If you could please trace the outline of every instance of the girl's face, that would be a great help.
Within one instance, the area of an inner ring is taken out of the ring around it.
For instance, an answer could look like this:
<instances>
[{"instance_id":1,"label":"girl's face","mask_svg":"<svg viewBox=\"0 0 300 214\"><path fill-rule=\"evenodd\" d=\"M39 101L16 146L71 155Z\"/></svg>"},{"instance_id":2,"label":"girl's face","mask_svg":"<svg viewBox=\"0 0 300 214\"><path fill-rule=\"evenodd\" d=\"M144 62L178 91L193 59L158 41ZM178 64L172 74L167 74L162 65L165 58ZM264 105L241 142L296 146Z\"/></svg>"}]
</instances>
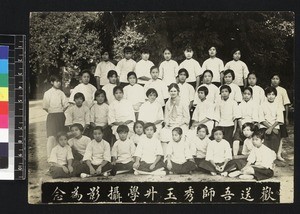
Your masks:
<instances>
[{"instance_id":1,"label":"girl's face","mask_svg":"<svg viewBox=\"0 0 300 214\"><path fill-rule=\"evenodd\" d=\"M149 128L148 126L145 130L145 134L148 138L152 138L154 134L154 129L151 125Z\"/></svg>"},{"instance_id":2,"label":"girl's face","mask_svg":"<svg viewBox=\"0 0 300 214\"><path fill-rule=\"evenodd\" d=\"M197 135L200 139L204 139L206 136L206 132L205 128L201 128L197 133Z\"/></svg>"},{"instance_id":3,"label":"girl's face","mask_svg":"<svg viewBox=\"0 0 300 214\"><path fill-rule=\"evenodd\" d=\"M81 107L84 101L83 100L80 96L79 98L77 98L74 100L77 107Z\"/></svg>"},{"instance_id":4,"label":"girl's face","mask_svg":"<svg viewBox=\"0 0 300 214\"><path fill-rule=\"evenodd\" d=\"M203 83L208 84L210 84L212 80L212 76L209 72L205 72L203 78Z\"/></svg>"},{"instance_id":5,"label":"girl's face","mask_svg":"<svg viewBox=\"0 0 300 214\"><path fill-rule=\"evenodd\" d=\"M164 54L164 56L165 60L169 61L171 59L172 55L170 51L169 50L165 50L163 54Z\"/></svg>"},{"instance_id":6,"label":"girl's face","mask_svg":"<svg viewBox=\"0 0 300 214\"><path fill-rule=\"evenodd\" d=\"M83 84L88 84L90 80L90 75L88 73L84 73L84 75L83 73L81 79Z\"/></svg>"},{"instance_id":7,"label":"girl's face","mask_svg":"<svg viewBox=\"0 0 300 214\"><path fill-rule=\"evenodd\" d=\"M169 92L171 98L176 98L178 96L179 92L176 88L174 88L174 87L170 89Z\"/></svg>"},{"instance_id":8,"label":"girl's face","mask_svg":"<svg viewBox=\"0 0 300 214\"><path fill-rule=\"evenodd\" d=\"M72 127L71 130L73 137L78 138L80 138L82 135L82 133L78 127Z\"/></svg>"},{"instance_id":9,"label":"girl's face","mask_svg":"<svg viewBox=\"0 0 300 214\"><path fill-rule=\"evenodd\" d=\"M251 137L253 134L253 130L252 132L249 126L248 126L244 128L243 131L244 136L247 138Z\"/></svg>"},{"instance_id":10,"label":"girl's face","mask_svg":"<svg viewBox=\"0 0 300 214\"><path fill-rule=\"evenodd\" d=\"M56 81L52 81L51 84L52 84L54 88L59 89L61 86L61 81L55 80Z\"/></svg>"},{"instance_id":11,"label":"girl's face","mask_svg":"<svg viewBox=\"0 0 300 214\"><path fill-rule=\"evenodd\" d=\"M135 85L137 81L136 77L134 75L130 75L132 76L129 76L128 81L130 85Z\"/></svg>"},{"instance_id":12,"label":"girl's face","mask_svg":"<svg viewBox=\"0 0 300 214\"><path fill-rule=\"evenodd\" d=\"M188 51L186 50L185 49L184 54L186 58L187 59L191 59L193 56L193 51L192 50Z\"/></svg>"},{"instance_id":13,"label":"girl's face","mask_svg":"<svg viewBox=\"0 0 300 214\"><path fill-rule=\"evenodd\" d=\"M142 57L143 60L147 61L149 59L150 55L149 53L142 53L141 57Z\"/></svg>"},{"instance_id":14,"label":"girl's face","mask_svg":"<svg viewBox=\"0 0 300 214\"><path fill-rule=\"evenodd\" d=\"M132 52L125 52L124 56L126 57L124 58L128 60L132 58Z\"/></svg>"},{"instance_id":15,"label":"girl's face","mask_svg":"<svg viewBox=\"0 0 300 214\"><path fill-rule=\"evenodd\" d=\"M270 102L274 102L274 101L276 97L275 93L273 92L269 93L267 95L267 100Z\"/></svg>"},{"instance_id":16,"label":"girl's face","mask_svg":"<svg viewBox=\"0 0 300 214\"><path fill-rule=\"evenodd\" d=\"M279 86L280 82L280 78L276 75L272 77L271 81L271 85L274 87L275 87Z\"/></svg>"},{"instance_id":17,"label":"girl's face","mask_svg":"<svg viewBox=\"0 0 300 214\"><path fill-rule=\"evenodd\" d=\"M249 85L251 86L255 86L257 82L257 79L255 75L254 74L250 74L252 75L249 75L248 80Z\"/></svg>"},{"instance_id":18,"label":"girl's face","mask_svg":"<svg viewBox=\"0 0 300 214\"><path fill-rule=\"evenodd\" d=\"M260 148L263 143L263 140L259 138L256 136L255 135L252 139L253 146L254 145L256 148Z\"/></svg>"},{"instance_id":19,"label":"girl's face","mask_svg":"<svg viewBox=\"0 0 300 214\"><path fill-rule=\"evenodd\" d=\"M142 135L143 133L143 128L142 124L137 124L135 127L135 133L138 135Z\"/></svg>"},{"instance_id":20,"label":"girl's face","mask_svg":"<svg viewBox=\"0 0 300 214\"><path fill-rule=\"evenodd\" d=\"M109 82L112 84L116 84L117 78L117 77L118 76L114 75L110 77L109 78Z\"/></svg>"},{"instance_id":21,"label":"girl's face","mask_svg":"<svg viewBox=\"0 0 300 214\"><path fill-rule=\"evenodd\" d=\"M152 69L150 73L153 80L157 80L159 75L159 70L157 68L153 68L155 69Z\"/></svg>"},{"instance_id":22,"label":"girl's face","mask_svg":"<svg viewBox=\"0 0 300 214\"><path fill-rule=\"evenodd\" d=\"M123 97L124 94L123 93L121 90L117 90L114 95L116 99L116 100L120 101Z\"/></svg>"},{"instance_id":23,"label":"girl's face","mask_svg":"<svg viewBox=\"0 0 300 214\"><path fill-rule=\"evenodd\" d=\"M68 144L67 143L68 140L66 136L60 136L58 140L58 142L61 147L64 147Z\"/></svg>"},{"instance_id":24,"label":"girl's face","mask_svg":"<svg viewBox=\"0 0 300 214\"><path fill-rule=\"evenodd\" d=\"M129 132L122 132L118 133L118 134L121 141L125 141L127 139L128 133Z\"/></svg>"},{"instance_id":25,"label":"girl's face","mask_svg":"<svg viewBox=\"0 0 300 214\"><path fill-rule=\"evenodd\" d=\"M172 137L174 141L175 142L179 142L180 141L182 137L177 131L173 131L172 133Z\"/></svg>"},{"instance_id":26,"label":"girl's face","mask_svg":"<svg viewBox=\"0 0 300 214\"><path fill-rule=\"evenodd\" d=\"M209 52L209 56L211 57L215 57L217 52L215 47L211 47L208 52Z\"/></svg>"},{"instance_id":27,"label":"girl's face","mask_svg":"<svg viewBox=\"0 0 300 214\"><path fill-rule=\"evenodd\" d=\"M102 140L103 136L103 135L102 131L96 129L96 130L93 131L93 136L96 141L99 142Z\"/></svg>"},{"instance_id":28,"label":"girl's face","mask_svg":"<svg viewBox=\"0 0 300 214\"><path fill-rule=\"evenodd\" d=\"M229 73L225 75L224 78L225 84L231 84L233 80L232 75L233 74Z\"/></svg>"},{"instance_id":29,"label":"girl's face","mask_svg":"<svg viewBox=\"0 0 300 214\"><path fill-rule=\"evenodd\" d=\"M102 59L105 61L108 61L109 60L109 56L108 52L104 52L102 55Z\"/></svg>"},{"instance_id":30,"label":"girl's face","mask_svg":"<svg viewBox=\"0 0 300 214\"><path fill-rule=\"evenodd\" d=\"M103 104L105 101L105 95L103 94L99 94L96 98L97 103L99 104Z\"/></svg>"},{"instance_id":31,"label":"girl's face","mask_svg":"<svg viewBox=\"0 0 300 214\"><path fill-rule=\"evenodd\" d=\"M233 55L233 59L236 61L238 61L241 57L241 52L240 51L236 51Z\"/></svg>"},{"instance_id":32,"label":"girl's face","mask_svg":"<svg viewBox=\"0 0 300 214\"><path fill-rule=\"evenodd\" d=\"M252 96L251 92L248 90L244 90L243 95L243 97L244 101L248 102L250 100Z\"/></svg>"},{"instance_id":33,"label":"girl's face","mask_svg":"<svg viewBox=\"0 0 300 214\"><path fill-rule=\"evenodd\" d=\"M150 103L153 103L156 99L157 97L155 93L152 93L148 95L148 99Z\"/></svg>"},{"instance_id":34,"label":"girl's face","mask_svg":"<svg viewBox=\"0 0 300 214\"><path fill-rule=\"evenodd\" d=\"M230 94L228 90L226 89L222 89L221 92L221 96L223 100L227 100L228 99Z\"/></svg>"},{"instance_id":35,"label":"girl's face","mask_svg":"<svg viewBox=\"0 0 300 214\"><path fill-rule=\"evenodd\" d=\"M221 131L218 131L214 132L214 139L218 142L220 142L223 138L223 132Z\"/></svg>"},{"instance_id":36,"label":"girl's face","mask_svg":"<svg viewBox=\"0 0 300 214\"><path fill-rule=\"evenodd\" d=\"M178 75L178 79L180 83L184 83L186 81L187 77L185 73L183 72Z\"/></svg>"},{"instance_id":37,"label":"girl's face","mask_svg":"<svg viewBox=\"0 0 300 214\"><path fill-rule=\"evenodd\" d=\"M204 92L205 91L198 91L198 96L200 100L202 100L206 98L206 96Z\"/></svg>"}]
</instances>

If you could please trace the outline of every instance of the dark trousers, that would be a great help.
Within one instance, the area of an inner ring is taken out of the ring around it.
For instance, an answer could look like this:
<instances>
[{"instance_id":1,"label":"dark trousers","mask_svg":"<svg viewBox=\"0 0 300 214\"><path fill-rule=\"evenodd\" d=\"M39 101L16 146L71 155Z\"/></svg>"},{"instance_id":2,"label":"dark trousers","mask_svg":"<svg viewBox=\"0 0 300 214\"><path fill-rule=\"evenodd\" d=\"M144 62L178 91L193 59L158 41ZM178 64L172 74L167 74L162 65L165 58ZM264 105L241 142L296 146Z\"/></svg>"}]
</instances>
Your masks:
<instances>
[{"instance_id":1,"label":"dark trousers","mask_svg":"<svg viewBox=\"0 0 300 214\"><path fill-rule=\"evenodd\" d=\"M152 164L153 163L147 163L143 161L140 162L140 167L139 165L138 170L147 172L151 172L164 167L164 164L162 160L161 160L155 165L154 169L151 170L150 167Z\"/></svg>"},{"instance_id":2,"label":"dark trousers","mask_svg":"<svg viewBox=\"0 0 300 214\"><path fill-rule=\"evenodd\" d=\"M50 173L53 179L62 178L68 178L73 176L73 173L69 174L71 173L66 173L64 172L62 167L52 166L51 165L49 172L50 170ZM66 165L65 165L66 167L68 166Z\"/></svg>"},{"instance_id":3,"label":"dark trousers","mask_svg":"<svg viewBox=\"0 0 300 214\"><path fill-rule=\"evenodd\" d=\"M79 153L76 149L72 148L72 152L74 159L74 161L81 161L83 159L83 155Z\"/></svg>"},{"instance_id":4,"label":"dark trousers","mask_svg":"<svg viewBox=\"0 0 300 214\"><path fill-rule=\"evenodd\" d=\"M259 168L253 167L254 171L254 176L256 180L262 180L270 178L274 176L274 172L273 170L268 168L269 169L265 168Z\"/></svg>"},{"instance_id":5,"label":"dark trousers","mask_svg":"<svg viewBox=\"0 0 300 214\"><path fill-rule=\"evenodd\" d=\"M264 144L271 149L277 154L279 148L281 136L280 135L280 130L278 134L275 134L272 130L272 133L268 135L269 134L265 134L264 136L265 138L264 140Z\"/></svg>"},{"instance_id":6,"label":"dark trousers","mask_svg":"<svg viewBox=\"0 0 300 214\"><path fill-rule=\"evenodd\" d=\"M247 159L246 158L242 158L240 159L236 159L232 160L235 164L237 169L239 170L243 169L246 165L247 163Z\"/></svg>"},{"instance_id":7,"label":"dark trousers","mask_svg":"<svg viewBox=\"0 0 300 214\"><path fill-rule=\"evenodd\" d=\"M210 161L205 161L207 160L203 161L199 164L199 168L203 169L209 172L212 172L219 173L211 163ZM235 169L236 169L236 164L231 160L230 160L225 167L223 172L229 172ZM225 163L218 163L215 165L222 165Z\"/></svg>"},{"instance_id":8,"label":"dark trousers","mask_svg":"<svg viewBox=\"0 0 300 214\"><path fill-rule=\"evenodd\" d=\"M130 161L130 162L125 164L119 163L115 163L117 164L112 166L111 174L114 175L118 172L116 171L122 171L124 170L133 171L133 166L134 162Z\"/></svg>"},{"instance_id":9,"label":"dark trousers","mask_svg":"<svg viewBox=\"0 0 300 214\"><path fill-rule=\"evenodd\" d=\"M231 149L233 145L233 136L234 126L230 126L228 127L222 127L222 128L224 132L224 136L223 138L227 141L229 142Z\"/></svg>"},{"instance_id":10,"label":"dark trousers","mask_svg":"<svg viewBox=\"0 0 300 214\"><path fill-rule=\"evenodd\" d=\"M189 174L189 172L194 171L196 168L196 164L194 162L190 161L188 161L182 164L178 164L172 161L171 160L172 168L173 169L169 170L177 174ZM168 171L167 166L167 160L165 163L165 167Z\"/></svg>"},{"instance_id":11,"label":"dark trousers","mask_svg":"<svg viewBox=\"0 0 300 214\"><path fill-rule=\"evenodd\" d=\"M196 90L196 81L192 82L187 82L191 85L192 85L195 90Z\"/></svg>"},{"instance_id":12,"label":"dark trousers","mask_svg":"<svg viewBox=\"0 0 300 214\"><path fill-rule=\"evenodd\" d=\"M86 163L85 162L81 163L80 162L76 162L75 164L74 162L74 176L80 176L81 172L82 173L90 174L90 170ZM112 167L111 163L108 162L105 166L102 167L102 173L109 171L113 168ZM92 166L96 171L97 169L100 165L93 165L92 163Z\"/></svg>"}]
</instances>

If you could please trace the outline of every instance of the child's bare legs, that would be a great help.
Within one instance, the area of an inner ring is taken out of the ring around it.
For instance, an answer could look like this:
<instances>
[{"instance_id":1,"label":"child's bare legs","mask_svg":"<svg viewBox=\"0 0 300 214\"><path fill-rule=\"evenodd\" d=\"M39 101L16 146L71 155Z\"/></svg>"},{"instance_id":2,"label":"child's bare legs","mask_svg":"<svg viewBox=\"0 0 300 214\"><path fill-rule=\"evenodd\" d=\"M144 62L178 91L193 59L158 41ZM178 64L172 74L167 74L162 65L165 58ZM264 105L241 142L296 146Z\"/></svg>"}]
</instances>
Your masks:
<instances>
[{"instance_id":1,"label":"child's bare legs","mask_svg":"<svg viewBox=\"0 0 300 214\"><path fill-rule=\"evenodd\" d=\"M237 156L238 154L240 143L240 141L239 140L235 140L233 143L233 149L232 147L233 151L233 156Z\"/></svg>"},{"instance_id":2,"label":"child's bare legs","mask_svg":"<svg viewBox=\"0 0 300 214\"><path fill-rule=\"evenodd\" d=\"M285 139L286 138L281 138L278 150L277 155L277 159L281 161L285 161L283 157L282 156L282 148L283 142Z\"/></svg>"},{"instance_id":3,"label":"child's bare legs","mask_svg":"<svg viewBox=\"0 0 300 214\"><path fill-rule=\"evenodd\" d=\"M50 155L52 150L57 144L56 140L54 136L49 136L47 140L47 147L46 145L47 153L47 161L50 157Z\"/></svg>"}]
</instances>

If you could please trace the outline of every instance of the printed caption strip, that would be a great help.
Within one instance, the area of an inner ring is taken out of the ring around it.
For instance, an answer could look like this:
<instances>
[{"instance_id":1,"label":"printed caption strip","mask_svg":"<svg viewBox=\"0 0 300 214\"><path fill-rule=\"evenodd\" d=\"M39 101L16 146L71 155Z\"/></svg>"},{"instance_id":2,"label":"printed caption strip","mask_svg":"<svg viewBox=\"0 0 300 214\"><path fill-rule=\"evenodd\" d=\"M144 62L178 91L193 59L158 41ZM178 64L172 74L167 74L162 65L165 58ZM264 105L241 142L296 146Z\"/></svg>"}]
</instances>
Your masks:
<instances>
[{"instance_id":1,"label":"printed caption strip","mask_svg":"<svg viewBox=\"0 0 300 214\"><path fill-rule=\"evenodd\" d=\"M9 87L8 83L9 81L9 77L8 73L9 69L8 57L9 53L9 46L0 46L0 169L3 168L8 168L8 154L9 132L9 100L8 102L9 94Z\"/></svg>"}]
</instances>

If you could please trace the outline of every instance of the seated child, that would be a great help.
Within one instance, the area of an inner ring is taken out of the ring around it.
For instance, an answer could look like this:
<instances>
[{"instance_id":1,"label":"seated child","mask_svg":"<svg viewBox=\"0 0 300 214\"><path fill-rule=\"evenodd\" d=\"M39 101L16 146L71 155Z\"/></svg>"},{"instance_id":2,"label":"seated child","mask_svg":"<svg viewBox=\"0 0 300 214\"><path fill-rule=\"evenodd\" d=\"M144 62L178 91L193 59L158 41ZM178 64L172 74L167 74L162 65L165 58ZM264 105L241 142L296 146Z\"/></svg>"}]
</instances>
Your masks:
<instances>
[{"instance_id":1,"label":"seated child","mask_svg":"<svg viewBox=\"0 0 300 214\"><path fill-rule=\"evenodd\" d=\"M222 85L220 88L220 93L222 98L218 104L217 103L215 112L216 122L216 126L219 126L223 128L224 132L224 139L229 142L231 147L232 147L233 141L233 137L237 127L237 121L240 117L240 111L236 102L235 100L229 99L229 96L231 92L231 88L227 85Z\"/></svg>"},{"instance_id":2,"label":"seated child","mask_svg":"<svg viewBox=\"0 0 300 214\"><path fill-rule=\"evenodd\" d=\"M68 146L67 141L67 133L63 132L59 132L57 135L57 139L58 145L55 146L52 150L48 161L51 165L50 170L49 170L51 175L53 179L60 178L67 178L72 176L73 170L72 164L74 159L72 153L70 146Z\"/></svg>"},{"instance_id":3,"label":"seated child","mask_svg":"<svg viewBox=\"0 0 300 214\"><path fill-rule=\"evenodd\" d=\"M206 158L205 156L205 161L200 162L199 166L198 167L207 171L213 176L219 174L223 176L227 176L229 172L236 169L235 163L232 160L232 155L230 145L224 138L223 140L224 132L222 127L215 127L212 132L212 136L214 137L214 140L209 143L207 149Z\"/></svg>"},{"instance_id":4,"label":"seated child","mask_svg":"<svg viewBox=\"0 0 300 214\"><path fill-rule=\"evenodd\" d=\"M124 98L130 101L132 104L135 114L136 119L138 118L140 107L145 101L144 89L143 88L140 84L137 84L137 77L135 73L133 72L129 72L127 76L128 82L129 80L129 85L125 86L124 89Z\"/></svg>"},{"instance_id":5,"label":"seated child","mask_svg":"<svg viewBox=\"0 0 300 214\"><path fill-rule=\"evenodd\" d=\"M108 122L112 127L112 131L114 135L115 135L118 140L118 136L119 137L116 132L118 126L121 125L127 125L129 128L129 136L130 138L133 133L133 126L135 119L134 111L131 102L123 98L124 95L123 88L119 86L116 86L113 90L114 95L116 100L109 105Z\"/></svg>"},{"instance_id":6,"label":"seated child","mask_svg":"<svg viewBox=\"0 0 300 214\"><path fill-rule=\"evenodd\" d=\"M110 70L107 75L107 77L109 81L109 83L108 83L101 88L106 92L107 100L107 104L110 105L115 99L113 91L114 87L118 86L117 85L117 81L118 75L116 71L114 70Z\"/></svg>"},{"instance_id":7,"label":"seated child","mask_svg":"<svg viewBox=\"0 0 300 214\"><path fill-rule=\"evenodd\" d=\"M93 133L94 140L91 141L88 145L86 149L86 151L83 158L84 163L81 164L76 171L75 175L78 176L82 173L88 174L92 176L104 175L112 169L111 161L110 146L108 142L104 140L103 139L103 129L99 126L98 126L94 128Z\"/></svg>"},{"instance_id":8,"label":"seated child","mask_svg":"<svg viewBox=\"0 0 300 214\"><path fill-rule=\"evenodd\" d=\"M112 154L112 163L113 169L112 167L111 175L114 175L131 171L133 168L134 161L133 156L136 148L132 140L128 139L128 135L129 129L126 125L121 125L117 127L117 132L119 136L119 140L116 141L113 146L112 149L111 156Z\"/></svg>"},{"instance_id":9,"label":"seated child","mask_svg":"<svg viewBox=\"0 0 300 214\"><path fill-rule=\"evenodd\" d=\"M136 146L138 145L141 140L144 136L144 122L139 120L134 123L134 127L133 127L135 134L130 137L132 138L130 138L133 142L135 145Z\"/></svg>"},{"instance_id":10,"label":"seated child","mask_svg":"<svg viewBox=\"0 0 300 214\"><path fill-rule=\"evenodd\" d=\"M204 124L200 124L197 128L197 135L188 138L187 141L189 144L190 151L194 158L194 160L197 166L199 166L200 163L205 160L206 155L207 151L207 147L211 141L208 136L209 136L209 134L207 126Z\"/></svg>"},{"instance_id":11,"label":"seated child","mask_svg":"<svg viewBox=\"0 0 300 214\"><path fill-rule=\"evenodd\" d=\"M69 100L70 103L74 103L75 97L74 99L75 94L76 94L79 92L83 94L85 98L83 105L88 107L89 109L92 105L94 100L94 94L96 91L97 90L95 86L94 86L89 83L90 81L91 74L90 73L88 70L83 70L80 74L81 79L81 83L78 85L73 89L71 94Z\"/></svg>"},{"instance_id":12,"label":"seated child","mask_svg":"<svg viewBox=\"0 0 300 214\"><path fill-rule=\"evenodd\" d=\"M68 145L72 148L72 152L74 157L74 161L82 161L82 159L85 153L87 145L91 142L91 139L89 137L85 136L82 135L84 129L82 125L78 123L74 123L76 124L71 125L70 129L72 133L73 138L69 139L68 141Z\"/></svg>"},{"instance_id":13,"label":"seated child","mask_svg":"<svg viewBox=\"0 0 300 214\"><path fill-rule=\"evenodd\" d=\"M155 136L158 137L162 128L162 123L164 119L164 117L162 107L156 100L157 100L158 93L157 92L154 88L151 88L147 90L146 95L148 99L145 103L143 103L140 109L139 120L143 121L145 123L150 122L155 124L157 130Z\"/></svg>"},{"instance_id":14,"label":"seated child","mask_svg":"<svg viewBox=\"0 0 300 214\"><path fill-rule=\"evenodd\" d=\"M253 137L253 146L254 146L249 155L247 159L247 163L244 168L241 169L241 171L242 175L238 176L242 179L250 179L254 177L256 180L260 180L267 179L273 177L274 173L273 168L274 160L276 159L276 155L275 152L264 145L264 130L260 129L258 131L254 132Z\"/></svg>"},{"instance_id":15,"label":"seated child","mask_svg":"<svg viewBox=\"0 0 300 214\"><path fill-rule=\"evenodd\" d=\"M133 166L134 169L138 170L138 172L152 172L154 171L163 169L164 165L163 160L163 153L161 143L158 139L154 137L154 133L156 132L156 128L155 124L151 123L145 123L144 128L145 136L141 140L138 145L135 152L134 156L136 156L136 160ZM135 171L135 174L138 174L137 171Z\"/></svg>"},{"instance_id":16,"label":"seated child","mask_svg":"<svg viewBox=\"0 0 300 214\"><path fill-rule=\"evenodd\" d=\"M88 127L90 123L90 110L88 106L83 105L83 103L85 100L85 98L83 94L79 92L74 95L74 97L75 105L72 106L67 109L65 113L66 117L65 125L70 127L72 124L76 123L80 123L84 128L83 133L85 133L85 131Z\"/></svg>"},{"instance_id":17,"label":"seated child","mask_svg":"<svg viewBox=\"0 0 300 214\"><path fill-rule=\"evenodd\" d=\"M95 92L95 100L98 102L92 106L91 109L91 122L90 124L92 128L93 128L97 126L101 126L103 129L104 134L102 138L108 142L111 142L112 137L112 133L111 128L112 127L108 126L108 117L109 107L107 103L106 93L104 90L100 89ZM90 132L90 136L92 137L93 133L92 129Z\"/></svg>"},{"instance_id":18,"label":"seated child","mask_svg":"<svg viewBox=\"0 0 300 214\"><path fill-rule=\"evenodd\" d=\"M196 169L196 165L190 152L188 144L182 137L183 132L181 128L177 127L172 130L172 140L168 143L166 151L166 155L165 168L170 171L169 172L171 175L172 173L179 174L186 174L190 173L194 170Z\"/></svg>"}]
</instances>

